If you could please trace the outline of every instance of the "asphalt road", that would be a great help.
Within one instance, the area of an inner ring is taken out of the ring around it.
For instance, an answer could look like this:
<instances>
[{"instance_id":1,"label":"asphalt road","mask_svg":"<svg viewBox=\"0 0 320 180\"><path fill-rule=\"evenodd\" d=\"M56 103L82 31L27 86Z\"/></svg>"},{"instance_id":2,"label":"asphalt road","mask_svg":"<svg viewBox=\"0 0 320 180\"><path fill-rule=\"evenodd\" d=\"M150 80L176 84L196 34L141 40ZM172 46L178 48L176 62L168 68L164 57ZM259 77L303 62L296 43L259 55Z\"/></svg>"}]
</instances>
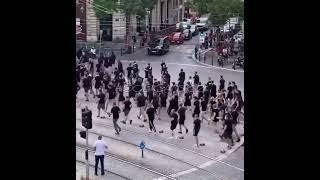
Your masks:
<instances>
[{"instance_id":1,"label":"asphalt road","mask_svg":"<svg viewBox=\"0 0 320 180\"><path fill-rule=\"evenodd\" d=\"M176 179L240 180L244 180L244 169L243 165L244 155L243 147L240 146L244 139L229 151L224 154L220 154L220 150L226 148L226 143L220 141L218 135L213 132L213 127L204 123L203 124L199 134L200 143L205 143L205 146L198 148L193 146L194 142L194 137L192 136L193 122L191 116L191 112L187 112L186 124L189 129L189 133L181 135L177 133L178 127L174 139L170 139L171 133L169 128L171 120L164 111L161 115L161 120L156 119L154 123L158 131L163 130L163 134L157 133L156 135L149 133L148 122L144 123L136 117L138 111L135 107L131 110L129 119L133 120L133 125L118 123L122 129L119 136L115 135L111 118L104 119L96 118L97 113L96 106L96 100L91 95L90 102L84 102L83 89L77 95L77 144L85 145L85 140L79 137L79 130L83 129L81 125L81 108L86 104L93 112L93 128L90 132L89 137L89 145L92 146L98 134L102 136L110 148L106 151L137 165L172 177ZM121 60L125 69L130 61L135 61L139 64L140 72L149 62L152 65L155 78L160 79L160 64L163 59L166 62L172 81L177 81L181 67L186 73L186 79L197 71L200 77L201 82L206 83L209 77L213 79L216 85L219 85L219 79L222 74L226 82L226 86L229 81L235 81L242 93L244 93L244 73L221 69L212 68L198 63L191 59L195 45L199 39L197 35L193 39L185 41L183 45L171 45L170 52L162 56L148 56L145 49L141 49L133 54L129 55L119 56L116 58ZM91 168L90 176L96 179L123 179L123 177L131 179L167 179L160 174L156 174L145 169L109 158L105 158L106 169L112 173L104 177L94 177ZM145 158L141 158L141 152L138 146L142 139L146 142ZM84 160L84 151L77 149L77 160ZM83 166L77 162L77 174L85 174ZM241 135L244 131L243 126L240 124L237 128ZM91 164L94 164L94 157L92 153L89 157ZM121 113L119 122L124 117ZM176 138L184 135L184 139ZM144 124L143 128L138 126Z\"/></svg>"}]
</instances>

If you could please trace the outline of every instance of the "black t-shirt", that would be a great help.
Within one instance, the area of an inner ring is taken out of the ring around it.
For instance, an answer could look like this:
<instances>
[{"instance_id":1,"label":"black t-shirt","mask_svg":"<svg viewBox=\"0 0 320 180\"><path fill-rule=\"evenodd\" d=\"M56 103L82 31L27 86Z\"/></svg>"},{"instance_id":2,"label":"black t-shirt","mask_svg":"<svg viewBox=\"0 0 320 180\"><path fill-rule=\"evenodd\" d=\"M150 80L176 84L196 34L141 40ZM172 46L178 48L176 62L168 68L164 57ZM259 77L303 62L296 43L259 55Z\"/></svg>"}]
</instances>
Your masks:
<instances>
[{"instance_id":1,"label":"black t-shirt","mask_svg":"<svg viewBox=\"0 0 320 180\"><path fill-rule=\"evenodd\" d=\"M199 120L198 118L194 120L194 127L195 129L199 129L201 124L200 118Z\"/></svg>"},{"instance_id":2,"label":"black t-shirt","mask_svg":"<svg viewBox=\"0 0 320 180\"><path fill-rule=\"evenodd\" d=\"M129 77L131 75L132 67L127 67L127 76Z\"/></svg>"},{"instance_id":3,"label":"black t-shirt","mask_svg":"<svg viewBox=\"0 0 320 180\"><path fill-rule=\"evenodd\" d=\"M98 95L99 100L98 103L100 104L104 104L105 102L105 96L106 98L105 94L101 93Z\"/></svg>"},{"instance_id":4,"label":"black t-shirt","mask_svg":"<svg viewBox=\"0 0 320 180\"><path fill-rule=\"evenodd\" d=\"M118 106L114 106L113 108L112 106L111 113L113 114L113 118L116 119L120 118L119 117L119 113L120 109Z\"/></svg>"},{"instance_id":5,"label":"black t-shirt","mask_svg":"<svg viewBox=\"0 0 320 180\"><path fill-rule=\"evenodd\" d=\"M91 79L88 77L87 77L83 79L83 86L89 88L91 83Z\"/></svg>"},{"instance_id":6,"label":"black t-shirt","mask_svg":"<svg viewBox=\"0 0 320 180\"><path fill-rule=\"evenodd\" d=\"M145 101L146 99L144 95L140 95L137 97L138 107L146 106L145 105Z\"/></svg>"},{"instance_id":7,"label":"black t-shirt","mask_svg":"<svg viewBox=\"0 0 320 180\"><path fill-rule=\"evenodd\" d=\"M110 86L109 89L109 99L113 99L116 95L116 88L114 86Z\"/></svg>"},{"instance_id":8,"label":"black t-shirt","mask_svg":"<svg viewBox=\"0 0 320 180\"><path fill-rule=\"evenodd\" d=\"M185 117L186 108L184 107L180 107L178 111L180 117Z\"/></svg>"},{"instance_id":9,"label":"black t-shirt","mask_svg":"<svg viewBox=\"0 0 320 180\"><path fill-rule=\"evenodd\" d=\"M194 78L194 83L197 84L199 83L199 77L200 76L196 75L192 78Z\"/></svg>"},{"instance_id":10,"label":"black t-shirt","mask_svg":"<svg viewBox=\"0 0 320 180\"><path fill-rule=\"evenodd\" d=\"M224 79L220 79L220 86L223 87L225 86L225 80Z\"/></svg>"},{"instance_id":11,"label":"black t-shirt","mask_svg":"<svg viewBox=\"0 0 320 180\"><path fill-rule=\"evenodd\" d=\"M184 81L185 79L185 72L180 72L179 75L179 80Z\"/></svg>"},{"instance_id":12,"label":"black t-shirt","mask_svg":"<svg viewBox=\"0 0 320 180\"><path fill-rule=\"evenodd\" d=\"M207 101L201 101L201 107L202 111L206 111L207 109Z\"/></svg>"},{"instance_id":13,"label":"black t-shirt","mask_svg":"<svg viewBox=\"0 0 320 180\"><path fill-rule=\"evenodd\" d=\"M153 107L149 107L151 108L148 108L146 112L148 116L149 119L154 119L155 117L155 109Z\"/></svg>"},{"instance_id":14,"label":"black t-shirt","mask_svg":"<svg viewBox=\"0 0 320 180\"><path fill-rule=\"evenodd\" d=\"M131 101L127 100L129 101L124 101L124 109L130 109L130 105L132 104Z\"/></svg>"}]
</instances>

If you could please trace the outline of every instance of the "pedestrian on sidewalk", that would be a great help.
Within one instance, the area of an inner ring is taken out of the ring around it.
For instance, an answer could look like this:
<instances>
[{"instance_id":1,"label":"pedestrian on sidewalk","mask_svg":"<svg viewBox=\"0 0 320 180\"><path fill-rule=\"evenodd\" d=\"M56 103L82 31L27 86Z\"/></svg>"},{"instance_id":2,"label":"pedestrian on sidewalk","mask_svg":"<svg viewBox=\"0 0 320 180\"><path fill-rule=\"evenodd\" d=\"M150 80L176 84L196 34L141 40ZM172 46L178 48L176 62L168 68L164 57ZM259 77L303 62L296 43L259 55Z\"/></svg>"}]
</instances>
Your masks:
<instances>
[{"instance_id":1,"label":"pedestrian on sidewalk","mask_svg":"<svg viewBox=\"0 0 320 180\"><path fill-rule=\"evenodd\" d=\"M179 123L180 131L178 133L182 134L182 127L181 129L182 125L185 129L186 133L188 133L188 129L185 125L186 113L186 109L183 105L181 102L180 107L178 111L179 117Z\"/></svg>"},{"instance_id":2,"label":"pedestrian on sidewalk","mask_svg":"<svg viewBox=\"0 0 320 180\"><path fill-rule=\"evenodd\" d=\"M97 96L99 99L97 103L98 103L97 110L98 108L98 113L97 117L99 118L100 117L104 117L99 115L101 115L100 112L100 111L105 109L105 107L106 97L101 88L100 88L98 96Z\"/></svg>"},{"instance_id":3,"label":"pedestrian on sidewalk","mask_svg":"<svg viewBox=\"0 0 320 180\"><path fill-rule=\"evenodd\" d=\"M193 135L195 138L196 143L195 146L197 146L199 149L199 143L198 134L200 130L201 126L201 120L199 119L199 115L197 115L199 114L195 115L194 120L195 118L194 122Z\"/></svg>"},{"instance_id":4,"label":"pedestrian on sidewalk","mask_svg":"<svg viewBox=\"0 0 320 180\"><path fill-rule=\"evenodd\" d=\"M101 168L101 175L104 175L105 173L104 167L104 163L105 149L108 149L108 147L107 147L105 142L103 141L102 140L102 136L100 136L102 135L98 136L98 140L96 141L94 145L95 157L95 175L98 176L97 171L99 162L100 160Z\"/></svg>"},{"instance_id":5,"label":"pedestrian on sidewalk","mask_svg":"<svg viewBox=\"0 0 320 180\"><path fill-rule=\"evenodd\" d=\"M178 122L178 115L176 110L174 109L172 109L171 112L171 119L172 117L170 129L172 132L172 137L170 138L174 138L174 130L176 129Z\"/></svg>"},{"instance_id":6,"label":"pedestrian on sidewalk","mask_svg":"<svg viewBox=\"0 0 320 180\"><path fill-rule=\"evenodd\" d=\"M121 128L119 126L117 120L118 122L120 112L121 112L120 108L116 105L116 102L113 102L113 107L111 109L110 113L108 113L110 118L111 113L113 116L113 123L116 133L114 134L119 135L119 133L121 130Z\"/></svg>"},{"instance_id":7,"label":"pedestrian on sidewalk","mask_svg":"<svg viewBox=\"0 0 320 180\"><path fill-rule=\"evenodd\" d=\"M156 110L151 103L148 103L148 107L146 113L148 115L150 130L149 132L151 133L153 130L155 134L156 133L156 129L154 125L154 122Z\"/></svg>"},{"instance_id":8,"label":"pedestrian on sidewalk","mask_svg":"<svg viewBox=\"0 0 320 180\"><path fill-rule=\"evenodd\" d=\"M132 107L132 104L129 97L127 95L126 99L123 104L124 104L124 106L123 110L125 118L123 122L122 120L123 125L124 123L125 125L128 119L129 114ZM130 120L130 124L132 124L132 120Z\"/></svg>"}]
</instances>

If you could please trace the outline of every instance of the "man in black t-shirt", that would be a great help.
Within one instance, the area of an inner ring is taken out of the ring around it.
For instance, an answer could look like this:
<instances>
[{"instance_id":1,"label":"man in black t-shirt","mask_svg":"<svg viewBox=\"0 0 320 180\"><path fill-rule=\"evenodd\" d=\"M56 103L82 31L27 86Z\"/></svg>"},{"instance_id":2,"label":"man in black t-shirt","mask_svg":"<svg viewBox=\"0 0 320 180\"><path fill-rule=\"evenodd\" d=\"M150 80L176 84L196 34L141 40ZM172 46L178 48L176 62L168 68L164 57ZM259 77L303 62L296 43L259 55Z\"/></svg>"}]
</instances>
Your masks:
<instances>
[{"instance_id":1,"label":"man in black t-shirt","mask_svg":"<svg viewBox=\"0 0 320 180\"><path fill-rule=\"evenodd\" d=\"M225 89L225 79L224 81L222 74L220 77L220 85L219 89L220 91Z\"/></svg>"},{"instance_id":2,"label":"man in black t-shirt","mask_svg":"<svg viewBox=\"0 0 320 180\"><path fill-rule=\"evenodd\" d=\"M215 99L216 97L216 92L217 94L216 85L215 86L214 81L211 81L211 85L210 94L212 98L212 95Z\"/></svg>"},{"instance_id":3,"label":"man in black t-shirt","mask_svg":"<svg viewBox=\"0 0 320 180\"><path fill-rule=\"evenodd\" d=\"M146 103L146 97L144 95L142 89L139 94L137 96L137 106L139 109L139 115L137 116L139 120L142 114L144 118L144 122L146 122L147 121L146 116L144 112Z\"/></svg>"},{"instance_id":4,"label":"man in black t-shirt","mask_svg":"<svg viewBox=\"0 0 320 180\"><path fill-rule=\"evenodd\" d=\"M113 102L113 106L109 114L109 117L112 113L113 117L113 123L116 133L114 134L119 135L119 133L121 130L121 129L118 124L117 122L119 118L119 115L121 111L119 107L116 104L116 102Z\"/></svg>"},{"instance_id":5,"label":"man in black t-shirt","mask_svg":"<svg viewBox=\"0 0 320 180\"><path fill-rule=\"evenodd\" d=\"M91 79L90 78L86 73L85 76L82 81L83 81L83 86L85 93L86 101L89 101L88 96L89 98L89 94L88 93L90 89L91 85Z\"/></svg>"},{"instance_id":6,"label":"man in black t-shirt","mask_svg":"<svg viewBox=\"0 0 320 180\"><path fill-rule=\"evenodd\" d=\"M185 73L182 68L181 71L180 71L178 80L184 82L185 80Z\"/></svg>"},{"instance_id":7,"label":"man in black t-shirt","mask_svg":"<svg viewBox=\"0 0 320 180\"><path fill-rule=\"evenodd\" d=\"M179 117L179 123L180 131L178 133L182 134L182 130L181 126L183 126L185 128L186 132L187 133L188 133L188 129L185 125L184 123L186 118L186 109L183 105L181 102L180 107L178 111Z\"/></svg>"},{"instance_id":8,"label":"man in black t-shirt","mask_svg":"<svg viewBox=\"0 0 320 180\"><path fill-rule=\"evenodd\" d=\"M199 77L196 71L195 74L193 78L194 80L193 84L193 88L194 92L196 92L198 87L198 85L200 81Z\"/></svg>"},{"instance_id":9,"label":"man in black t-shirt","mask_svg":"<svg viewBox=\"0 0 320 180\"><path fill-rule=\"evenodd\" d=\"M172 138L174 138L174 130L176 129L178 122L178 115L176 110L172 109L171 113L171 117L173 118L171 122L170 130L172 131Z\"/></svg>"},{"instance_id":10,"label":"man in black t-shirt","mask_svg":"<svg viewBox=\"0 0 320 180\"><path fill-rule=\"evenodd\" d=\"M103 111L105 108L105 101L106 97L104 93L102 92L102 88L101 90L100 88L99 93L97 96L99 99L97 103L98 103L97 109L98 107L98 113L97 117L100 117L100 112L101 108Z\"/></svg>"},{"instance_id":11,"label":"man in black t-shirt","mask_svg":"<svg viewBox=\"0 0 320 180\"><path fill-rule=\"evenodd\" d=\"M130 62L127 68L127 77L130 83L131 85L132 83L132 72L133 68L132 67Z\"/></svg>"},{"instance_id":12,"label":"man in black t-shirt","mask_svg":"<svg viewBox=\"0 0 320 180\"><path fill-rule=\"evenodd\" d=\"M132 104L129 97L126 97L126 100L123 102L124 106L123 110L125 117L124 121L121 122L125 124L126 124L126 122L128 118L129 113L132 107ZM132 120L130 120L130 124L132 124Z\"/></svg>"},{"instance_id":13,"label":"man in black t-shirt","mask_svg":"<svg viewBox=\"0 0 320 180\"><path fill-rule=\"evenodd\" d=\"M154 125L154 123L155 115L156 111L152 104L150 104L152 103L148 104L148 107L146 112L148 116L150 129L149 133L150 132L154 131L156 134L156 129Z\"/></svg>"}]
</instances>

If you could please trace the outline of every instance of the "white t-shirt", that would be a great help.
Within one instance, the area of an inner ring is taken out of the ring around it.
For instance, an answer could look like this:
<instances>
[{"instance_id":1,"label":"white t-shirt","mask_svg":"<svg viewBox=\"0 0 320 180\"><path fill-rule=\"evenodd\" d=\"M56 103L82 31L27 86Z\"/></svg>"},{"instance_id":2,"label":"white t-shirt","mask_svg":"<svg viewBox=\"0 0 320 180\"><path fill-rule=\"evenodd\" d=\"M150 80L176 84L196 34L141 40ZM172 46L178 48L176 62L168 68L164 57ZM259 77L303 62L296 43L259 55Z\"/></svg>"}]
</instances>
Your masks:
<instances>
[{"instance_id":1,"label":"white t-shirt","mask_svg":"<svg viewBox=\"0 0 320 180\"><path fill-rule=\"evenodd\" d=\"M104 141L100 140L97 140L95 143L94 147L96 148L95 155L99 155L97 156L101 155L105 155L105 148L107 147Z\"/></svg>"}]
</instances>

